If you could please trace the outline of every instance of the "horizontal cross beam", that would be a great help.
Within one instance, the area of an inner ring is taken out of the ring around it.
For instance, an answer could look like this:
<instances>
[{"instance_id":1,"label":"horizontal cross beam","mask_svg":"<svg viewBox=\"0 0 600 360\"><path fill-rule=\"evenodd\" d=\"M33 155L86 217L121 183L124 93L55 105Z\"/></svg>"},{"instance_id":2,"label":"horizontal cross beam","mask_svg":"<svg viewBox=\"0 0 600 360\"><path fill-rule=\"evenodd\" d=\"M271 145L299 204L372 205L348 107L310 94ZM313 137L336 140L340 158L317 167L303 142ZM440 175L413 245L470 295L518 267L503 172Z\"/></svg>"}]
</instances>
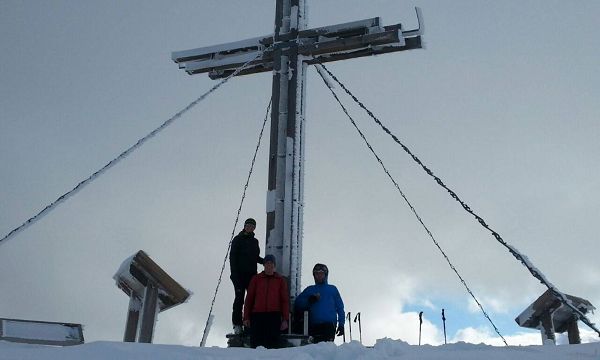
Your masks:
<instances>
[{"instance_id":1,"label":"horizontal cross beam","mask_svg":"<svg viewBox=\"0 0 600 360\"><path fill-rule=\"evenodd\" d=\"M273 45L273 35L267 35L234 42L188 50L173 52L172 59L177 63L182 63L192 61L200 61L232 55L257 51L261 51L266 47ZM302 30L296 33L298 38L307 38L319 36L324 36L331 37L341 35L356 35L367 32L369 28L378 27L380 22L380 18L373 18L363 20L306 30ZM286 36L282 36L280 41L288 41L293 40L291 33Z\"/></svg>"},{"instance_id":2,"label":"horizontal cross beam","mask_svg":"<svg viewBox=\"0 0 600 360\"><path fill-rule=\"evenodd\" d=\"M277 44L273 42L273 36L267 36L257 37L236 42L172 53L172 59L190 75L204 73L209 73L210 78L216 79L228 76L237 68L255 58L239 75L273 71L274 50L280 49L284 52L295 52L306 57L306 62L310 64L327 62L413 49L422 48L421 37L422 33L420 12L417 7L417 15L419 19L419 30L403 31L401 24L386 26L381 26L381 19L377 17L358 21L304 30L284 35ZM263 52L262 56L257 58L260 52Z\"/></svg>"}]
</instances>

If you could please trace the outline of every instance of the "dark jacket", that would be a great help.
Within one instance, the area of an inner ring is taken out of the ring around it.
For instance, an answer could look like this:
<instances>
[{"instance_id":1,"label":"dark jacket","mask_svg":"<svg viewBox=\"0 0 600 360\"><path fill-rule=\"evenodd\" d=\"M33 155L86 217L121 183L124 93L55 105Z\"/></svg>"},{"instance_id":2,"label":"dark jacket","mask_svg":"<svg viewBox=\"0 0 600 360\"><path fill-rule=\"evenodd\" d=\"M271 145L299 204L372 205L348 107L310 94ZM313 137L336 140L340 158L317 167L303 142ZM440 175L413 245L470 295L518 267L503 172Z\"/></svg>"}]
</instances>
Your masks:
<instances>
[{"instance_id":1,"label":"dark jacket","mask_svg":"<svg viewBox=\"0 0 600 360\"><path fill-rule=\"evenodd\" d=\"M252 313L281 312L282 318L288 322L289 316L289 297L287 284L285 279L276 272L272 275L268 275L263 271L253 277L250 283L244 306L244 312L243 316L244 320L249 320Z\"/></svg>"},{"instance_id":2,"label":"dark jacket","mask_svg":"<svg viewBox=\"0 0 600 360\"><path fill-rule=\"evenodd\" d=\"M329 323L338 324L339 327L343 327L345 322L345 316L344 305L338 290L334 285L329 285L326 279L323 284L317 284L309 286L295 299L295 311L309 311L309 321L310 325ZM317 293L321 294L319 300L310 305L309 297Z\"/></svg>"},{"instance_id":3,"label":"dark jacket","mask_svg":"<svg viewBox=\"0 0 600 360\"><path fill-rule=\"evenodd\" d=\"M231 276L232 280L239 277L247 276L251 273L253 275L257 273L257 263L263 264L263 259L259 256L260 250L258 240L254 237L254 233L247 233L242 231L237 235L236 235L232 241L230 256L230 262Z\"/></svg>"}]
</instances>

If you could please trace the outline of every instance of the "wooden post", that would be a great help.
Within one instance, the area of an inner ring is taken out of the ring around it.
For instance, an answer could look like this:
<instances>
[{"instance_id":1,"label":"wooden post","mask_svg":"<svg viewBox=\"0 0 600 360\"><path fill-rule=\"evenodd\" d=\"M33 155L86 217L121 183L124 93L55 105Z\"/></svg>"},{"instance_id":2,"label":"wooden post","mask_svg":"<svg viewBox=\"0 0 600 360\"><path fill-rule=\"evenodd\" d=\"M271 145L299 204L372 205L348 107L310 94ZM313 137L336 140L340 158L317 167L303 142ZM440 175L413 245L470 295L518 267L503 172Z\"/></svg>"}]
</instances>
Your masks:
<instances>
[{"instance_id":1,"label":"wooden post","mask_svg":"<svg viewBox=\"0 0 600 360\"><path fill-rule=\"evenodd\" d=\"M555 337L554 324L553 326L552 313L547 310L541 315L540 319L542 328L541 331L542 341L542 345L555 345L556 342Z\"/></svg>"},{"instance_id":2,"label":"wooden post","mask_svg":"<svg viewBox=\"0 0 600 360\"><path fill-rule=\"evenodd\" d=\"M141 301L136 297L133 294L130 298L127 318L125 332L123 340L125 342L135 342L137 337L138 324L141 306Z\"/></svg>"},{"instance_id":3,"label":"wooden post","mask_svg":"<svg viewBox=\"0 0 600 360\"><path fill-rule=\"evenodd\" d=\"M581 340L577 322L578 321L577 317L574 316L572 320L568 323L567 328L569 343L570 344L580 344Z\"/></svg>"},{"instance_id":4,"label":"wooden post","mask_svg":"<svg viewBox=\"0 0 600 360\"><path fill-rule=\"evenodd\" d=\"M146 286L142 308L142 315L140 328L138 342L143 343L152 343L153 332L156 320L156 316L158 312L158 288L154 283L148 282Z\"/></svg>"}]
</instances>

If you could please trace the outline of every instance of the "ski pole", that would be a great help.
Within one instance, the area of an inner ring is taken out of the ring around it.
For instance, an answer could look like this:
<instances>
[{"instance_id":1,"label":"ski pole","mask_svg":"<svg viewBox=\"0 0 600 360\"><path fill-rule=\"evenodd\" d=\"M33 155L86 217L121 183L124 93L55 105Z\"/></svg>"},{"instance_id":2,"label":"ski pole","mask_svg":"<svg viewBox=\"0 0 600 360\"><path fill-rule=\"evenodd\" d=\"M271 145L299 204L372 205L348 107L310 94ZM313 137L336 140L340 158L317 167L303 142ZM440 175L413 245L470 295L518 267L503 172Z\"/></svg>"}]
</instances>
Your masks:
<instances>
[{"instance_id":1,"label":"ski pole","mask_svg":"<svg viewBox=\"0 0 600 360\"><path fill-rule=\"evenodd\" d=\"M361 313L359 312L355 315L354 322L357 322L358 319L359 333L359 339L362 346L362 338L361 321Z\"/></svg>"},{"instance_id":2,"label":"ski pole","mask_svg":"<svg viewBox=\"0 0 600 360\"><path fill-rule=\"evenodd\" d=\"M422 310L419 314L419 347L421 344L421 339L422 323L422 318L423 312Z\"/></svg>"},{"instance_id":3,"label":"ski pole","mask_svg":"<svg viewBox=\"0 0 600 360\"><path fill-rule=\"evenodd\" d=\"M349 328L349 335L350 343L352 340L352 334L351 317L351 312L349 312L347 313L347 317Z\"/></svg>"},{"instance_id":4,"label":"ski pole","mask_svg":"<svg viewBox=\"0 0 600 360\"><path fill-rule=\"evenodd\" d=\"M446 330L445 321L446 321L444 309L442 309L442 314L443 326L444 336L444 340L445 344L447 344L446 335Z\"/></svg>"},{"instance_id":5,"label":"ski pole","mask_svg":"<svg viewBox=\"0 0 600 360\"><path fill-rule=\"evenodd\" d=\"M345 331L342 335L343 341L344 344L346 341ZM344 326L345 328L345 325Z\"/></svg>"}]
</instances>

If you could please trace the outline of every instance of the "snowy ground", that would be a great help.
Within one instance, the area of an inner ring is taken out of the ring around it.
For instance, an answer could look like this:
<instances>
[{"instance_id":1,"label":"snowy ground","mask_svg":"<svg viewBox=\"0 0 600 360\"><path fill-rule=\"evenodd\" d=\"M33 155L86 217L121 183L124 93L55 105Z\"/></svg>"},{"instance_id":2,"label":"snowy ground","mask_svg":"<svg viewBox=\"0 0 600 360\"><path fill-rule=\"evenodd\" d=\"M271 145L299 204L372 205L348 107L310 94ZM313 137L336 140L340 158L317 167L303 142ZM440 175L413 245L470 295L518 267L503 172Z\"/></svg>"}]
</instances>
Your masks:
<instances>
[{"instance_id":1,"label":"snowy ground","mask_svg":"<svg viewBox=\"0 0 600 360\"><path fill-rule=\"evenodd\" d=\"M469 360L474 359L497 360L503 359L520 360L555 360L600 359L600 343L592 343L579 345L543 346L499 347L461 343L438 346L425 345L420 347L397 340L379 339L373 348L362 347L357 341L337 346L331 343L325 343L289 349L271 350L260 348L255 350L251 349L200 348L170 345L138 344L114 342L94 342L83 345L63 348L37 345L16 344L0 341L0 360L67 360L84 359L89 360L112 359L144 360L215 359L223 360L232 359L255 359L318 360L333 359L338 360L364 359L394 359L409 360L413 359L428 360L440 359L449 360Z\"/></svg>"}]
</instances>

